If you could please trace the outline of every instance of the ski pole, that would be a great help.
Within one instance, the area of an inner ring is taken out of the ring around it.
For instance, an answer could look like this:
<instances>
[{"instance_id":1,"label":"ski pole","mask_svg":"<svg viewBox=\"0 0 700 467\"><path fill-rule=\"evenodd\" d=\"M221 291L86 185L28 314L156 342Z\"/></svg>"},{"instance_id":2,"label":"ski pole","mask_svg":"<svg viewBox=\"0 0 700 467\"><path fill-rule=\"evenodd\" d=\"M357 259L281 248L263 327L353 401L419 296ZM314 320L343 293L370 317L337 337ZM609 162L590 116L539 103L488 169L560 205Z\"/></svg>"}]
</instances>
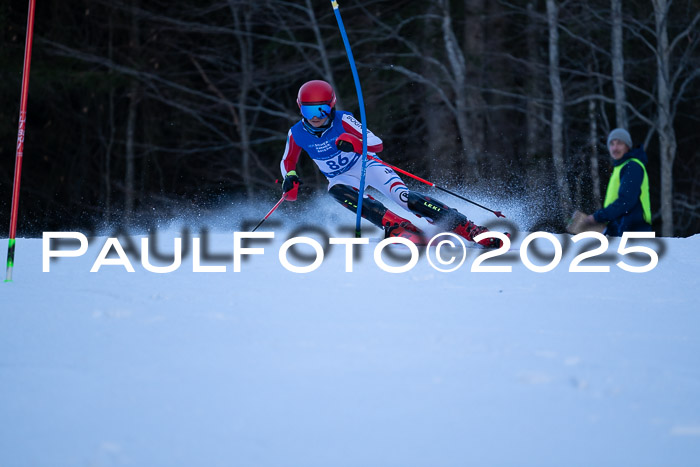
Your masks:
<instances>
[{"instance_id":1,"label":"ski pole","mask_svg":"<svg viewBox=\"0 0 700 467\"><path fill-rule=\"evenodd\" d=\"M286 198L286 192L282 197L272 208L259 222L252 230L251 232L255 232L263 223L280 205Z\"/></svg>"},{"instance_id":2,"label":"ski pole","mask_svg":"<svg viewBox=\"0 0 700 467\"><path fill-rule=\"evenodd\" d=\"M281 205L283 201L285 201L289 193L297 189L298 189L298 183L294 183L294 188L288 192L285 192L281 198L263 218L259 222L252 230L251 232L255 232L263 223L264 221L268 219L275 210Z\"/></svg>"},{"instance_id":3,"label":"ski pole","mask_svg":"<svg viewBox=\"0 0 700 467\"><path fill-rule=\"evenodd\" d=\"M479 207L493 213L498 217L502 217L504 218L507 217L499 211L495 211L477 203L464 197L445 188L439 186L434 183L412 174L404 170L383 161L368 154L367 159L373 160L393 169L394 170L417 180L430 186L450 194L461 199Z\"/></svg>"}]
</instances>

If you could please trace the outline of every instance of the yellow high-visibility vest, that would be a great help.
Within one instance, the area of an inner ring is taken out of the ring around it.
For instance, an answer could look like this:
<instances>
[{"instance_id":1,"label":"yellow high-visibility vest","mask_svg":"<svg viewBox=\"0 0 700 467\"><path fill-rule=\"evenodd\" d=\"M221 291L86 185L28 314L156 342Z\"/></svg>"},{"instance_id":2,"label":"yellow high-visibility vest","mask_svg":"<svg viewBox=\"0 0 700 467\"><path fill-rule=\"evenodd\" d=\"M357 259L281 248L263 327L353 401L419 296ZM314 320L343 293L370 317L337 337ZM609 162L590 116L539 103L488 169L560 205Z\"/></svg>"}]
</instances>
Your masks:
<instances>
[{"instance_id":1,"label":"yellow high-visibility vest","mask_svg":"<svg viewBox=\"0 0 700 467\"><path fill-rule=\"evenodd\" d=\"M642 167L644 174L641 187L640 200L643 210L643 216L646 223L651 224L651 214L649 188L649 181L647 172L644 164L639 160L635 158L631 158L613 169L607 188L604 204L604 208L607 207L618 199L619 195L620 181L620 172L625 165L631 161L638 163Z\"/></svg>"}]
</instances>

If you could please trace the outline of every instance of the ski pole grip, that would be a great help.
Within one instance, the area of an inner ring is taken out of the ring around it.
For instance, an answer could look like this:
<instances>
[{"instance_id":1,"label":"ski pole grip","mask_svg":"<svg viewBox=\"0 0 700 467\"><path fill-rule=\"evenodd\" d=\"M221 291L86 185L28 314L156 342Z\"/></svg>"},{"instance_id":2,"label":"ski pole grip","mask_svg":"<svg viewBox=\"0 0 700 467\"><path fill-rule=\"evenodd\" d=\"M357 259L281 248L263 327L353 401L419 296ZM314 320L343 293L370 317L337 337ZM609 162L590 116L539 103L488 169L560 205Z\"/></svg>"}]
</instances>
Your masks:
<instances>
[{"instance_id":1,"label":"ski pole grip","mask_svg":"<svg viewBox=\"0 0 700 467\"><path fill-rule=\"evenodd\" d=\"M297 199L299 183L298 182L294 182L293 184L293 188L287 192L285 193L284 198L285 201L296 201Z\"/></svg>"}]
</instances>

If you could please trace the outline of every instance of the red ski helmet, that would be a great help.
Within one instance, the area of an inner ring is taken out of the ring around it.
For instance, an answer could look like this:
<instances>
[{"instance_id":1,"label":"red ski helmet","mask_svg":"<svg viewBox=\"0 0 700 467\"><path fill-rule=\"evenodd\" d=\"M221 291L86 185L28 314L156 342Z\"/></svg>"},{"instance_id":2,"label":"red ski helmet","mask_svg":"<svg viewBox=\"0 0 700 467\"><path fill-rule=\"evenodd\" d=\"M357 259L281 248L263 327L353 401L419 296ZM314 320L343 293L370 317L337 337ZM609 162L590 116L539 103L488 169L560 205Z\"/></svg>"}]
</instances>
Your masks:
<instances>
[{"instance_id":1,"label":"red ski helmet","mask_svg":"<svg viewBox=\"0 0 700 467\"><path fill-rule=\"evenodd\" d=\"M336 102L336 97L332 87L329 83L321 80L312 80L302 85L298 92L297 103L303 116L308 119L315 117L322 118L328 117Z\"/></svg>"}]
</instances>

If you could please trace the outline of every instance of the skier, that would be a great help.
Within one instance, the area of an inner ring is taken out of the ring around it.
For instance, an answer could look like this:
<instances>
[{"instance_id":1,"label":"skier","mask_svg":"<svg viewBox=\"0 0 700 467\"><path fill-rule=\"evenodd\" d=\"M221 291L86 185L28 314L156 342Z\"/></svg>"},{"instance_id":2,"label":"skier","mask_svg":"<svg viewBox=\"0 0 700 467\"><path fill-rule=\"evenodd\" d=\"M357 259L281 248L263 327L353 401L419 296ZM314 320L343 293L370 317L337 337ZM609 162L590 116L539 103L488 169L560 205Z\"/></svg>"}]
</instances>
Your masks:
<instances>
[{"instance_id":1,"label":"skier","mask_svg":"<svg viewBox=\"0 0 700 467\"><path fill-rule=\"evenodd\" d=\"M302 149L306 151L329 181L328 192L339 202L353 212L357 212L362 165L362 123L356 120L351 113L335 109L336 97L331 84L320 80L313 80L302 85L298 92L297 103L303 118L289 130L285 151L281 161L281 171L284 178L283 191L288 194L286 200L295 200L300 179L295 169ZM409 190L395 171L371 159L366 165L366 185L374 187L404 209L441 227L446 231L452 231L472 242L477 235L489 230L473 223L455 209L449 207L437 199ZM362 202L362 217L385 230L385 237L401 236L420 244L428 242L421 231L408 220L394 213L373 197L365 195ZM374 157L384 148L381 139L367 130L367 152ZM483 247L498 248L502 242L495 238L486 238L479 242Z\"/></svg>"}]
</instances>

